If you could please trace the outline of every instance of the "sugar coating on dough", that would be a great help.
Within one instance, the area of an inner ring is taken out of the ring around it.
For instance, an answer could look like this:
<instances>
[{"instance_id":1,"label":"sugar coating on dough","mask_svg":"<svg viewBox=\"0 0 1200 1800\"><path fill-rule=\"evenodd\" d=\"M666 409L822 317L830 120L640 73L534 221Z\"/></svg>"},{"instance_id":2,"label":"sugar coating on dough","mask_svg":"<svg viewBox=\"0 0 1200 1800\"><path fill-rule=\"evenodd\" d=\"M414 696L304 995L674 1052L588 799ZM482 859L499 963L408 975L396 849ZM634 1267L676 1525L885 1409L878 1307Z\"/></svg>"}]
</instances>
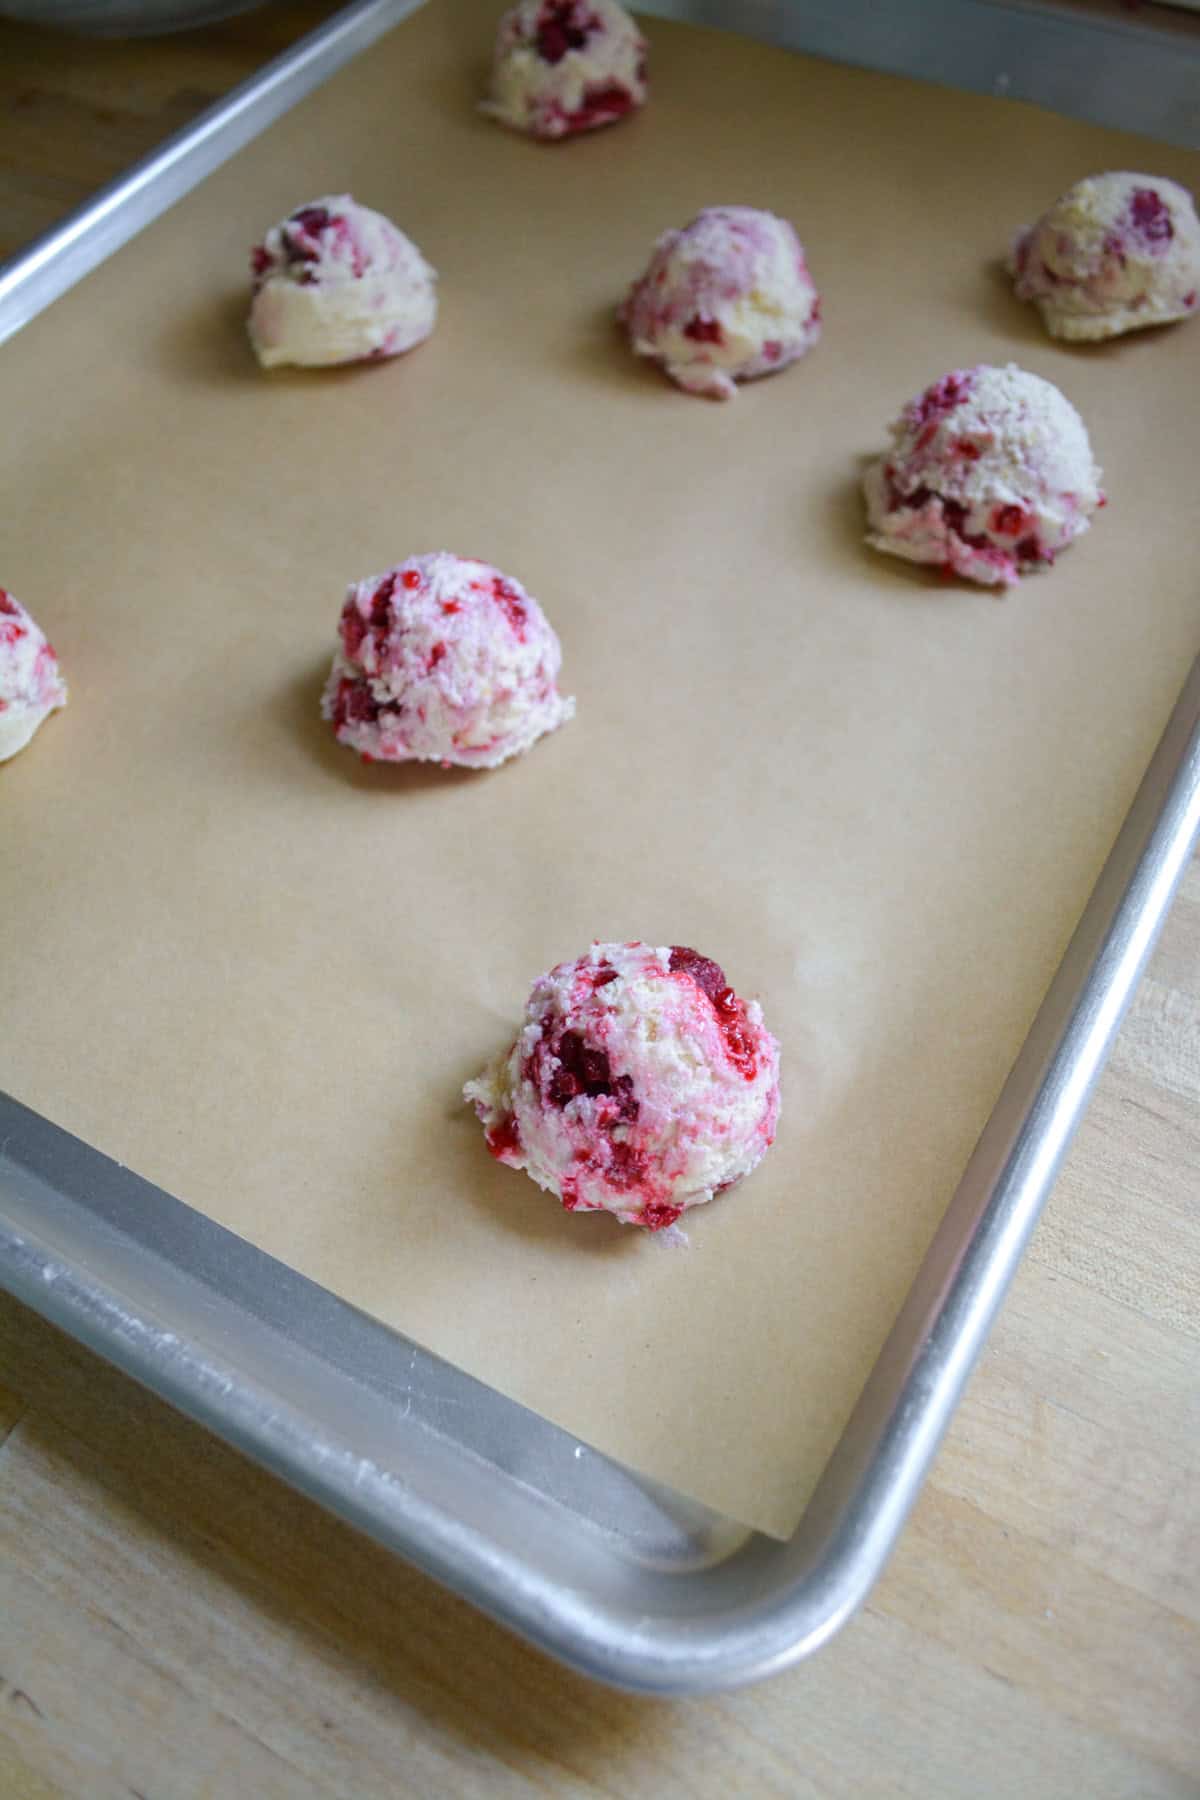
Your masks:
<instances>
[{"instance_id":1,"label":"sugar coating on dough","mask_svg":"<svg viewBox=\"0 0 1200 1800\"><path fill-rule=\"evenodd\" d=\"M616 0L522 0L501 18L494 49L489 96L482 109L509 127L542 139L559 139L614 123L643 105L647 99L646 43L635 21Z\"/></svg>"},{"instance_id":2,"label":"sugar coating on dough","mask_svg":"<svg viewBox=\"0 0 1200 1800\"><path fill-rule=\"evenodd\" d=\"M821 305L801 244L791 224L768 212L742 206L707 208L682 229L667 232L658 242L644 274L633 285L618 312L635 354L656 360L675 383L688 392L719 399L733 398L738 382L781 370L811 349L821 334Z\"/></svg>"},{"instance_id":3,"label":"sugar coating on dough","mask_svg":"<svg viewBox=\"0 0 1200 1800\"><path fill-rule=\"evenodd\" d=\"M764 1024L760 1004L739 998L719 964L689 948L632 942L594 944L582 958L556 966L534 983L516 1039L464 1092L483 1124L488 1148L499 1161L527 1173L570 1211L608 1211L623 1222L658 1231L741 1180L756 1166L772 1143L779 1114L779 1046Z\"/></svg>"},{"instance_id":4,"label":"sugar coating on dough","mask_svg":"<svg viewBox=\"0 0 1200 1800\"><path fill-rule=\"evenodd\" d=\"M949 573L986 585L1012 585L1022 573L1045 568L1087 528L1092 513L1105 503L1086 428L1076 409L1052 383L1010 364L952 371L909 402L891 428L892 446L864 475L870 545L909 561L939 565Z\"/></svg>"},{"instance_id":5,"label":"sugar coating on dough","mask_svg":"<svg viewBox=\"0 0 1200 1800\"><path fill-rule=\"evenodd\" d=\"M1192 197L1182 186L1165 178L1129 172L1110 172L1083 179L1061 196L1038 222L1018 235L1007 262L1019 299L1034 302L1050 335L1067 340L1098 340L1191 317L1200 309L1200 227Z\"/></svg>"},{"instance_id":6,"label":"sugar coating on dough","mask_svg":"<svg viewBox=\"0 0 1200 1800\"><path fill-rule=\"evenodd\" d=\"M370 761L429 761L472 768L495 768L571 718L575 702L558 694L561 645L536 600L515 580L484 563L445 552L417 556L349 588L339 620L339 645L322 699L322 715L332 724L337 740Z\"/></svg>"},{"instance_id":7,"label":"sugar coating on dough","mask_svg":"<svg viewBox=\"0 0 1200 1800\"><path fill-rule=\"evenodd\" d=\"M50 713L66 705L69 696L53 649L38 624L15 597L0 587L0 763L7 760L26 747Z\"/></svg>"},{"instance_id":8,"label":"sugar coating on dough","mask_svg":"<svg viewBox=\"0 0 1200 1800\"><path fill-rule=\"evenodd\" d=\"M389 358L409 350L431 334L437 317L436 275L409 238L384 216L341 194L310 202L270 229L251 255L254 290L247 330L256 355L264 368L286 365L318 367Z\"/></svg>"}]
</instances>

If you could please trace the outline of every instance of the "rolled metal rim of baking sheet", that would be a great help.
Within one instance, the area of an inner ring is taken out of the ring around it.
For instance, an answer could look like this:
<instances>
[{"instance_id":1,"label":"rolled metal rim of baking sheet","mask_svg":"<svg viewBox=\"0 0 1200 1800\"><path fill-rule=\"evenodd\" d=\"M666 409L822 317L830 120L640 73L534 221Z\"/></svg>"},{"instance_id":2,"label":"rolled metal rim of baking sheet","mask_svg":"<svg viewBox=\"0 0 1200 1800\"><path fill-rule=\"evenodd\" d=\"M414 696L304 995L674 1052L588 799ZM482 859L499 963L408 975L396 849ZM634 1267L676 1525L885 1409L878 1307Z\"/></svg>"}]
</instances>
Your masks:
<instances>
[{"instance_id":1,"label":"rolled metal rim of baking sheet","mask_svg":"<svg viewBox=\"0 0 1200 1800\"><path fill-rule=\"evenodd\" d=\"M841 1439L791 1540L771 1540L638 1476L304 1278L0 1093L0 1282L18 1298L270 1469L565 1662L608 1684L670 1696L720 1689L776 1673L823 1644L864 1599L894 1543L1005 1293L1200 833L1200 662L1198 658L1040 1011ZM341 64L415 7L410 0L360 0L95 201L98 253L77 217L12 266L0 293L0 336L15 329ZM128 217L112 198L125 186Z\"/></svg>"},{"instance_id":2,"label":"rolled metal rim of baking sheet","mask_svg":"<svg viewBox=\"0 0 1200 1800\"><path fill-rule=\"evenodd\" d=\"M635 9L648 15L720 28L816 56L1028 102L1193 149L1200 146L1200 34L1192 18L1122 14L1041 0L892 0L882 9L876 0L649 0ZM295 104L426 0L356 0L215 104L49 231L0 266L0 344Z\"/></svg>"},{"instance_id":3,"label":"rolled metal rim of baking sheet","mask_svg":"<svg viewBox=\"0 0 1200 1800\"><path fill-rule=\"evenodd\" d=\"M1198 658L1049 992L845 1431L796 1532L787 1543L765 1538L647 1481L331 1295L10 1099L0 1095L0 1281L33 1308L257 1460L560 1659L612 1685L672 1696L707 1691L771 1675L812 1652L849 1617L874 1583L907 1514L1004 1295L1200 832L1200 666Z\"/></svg>"}]
</instances>

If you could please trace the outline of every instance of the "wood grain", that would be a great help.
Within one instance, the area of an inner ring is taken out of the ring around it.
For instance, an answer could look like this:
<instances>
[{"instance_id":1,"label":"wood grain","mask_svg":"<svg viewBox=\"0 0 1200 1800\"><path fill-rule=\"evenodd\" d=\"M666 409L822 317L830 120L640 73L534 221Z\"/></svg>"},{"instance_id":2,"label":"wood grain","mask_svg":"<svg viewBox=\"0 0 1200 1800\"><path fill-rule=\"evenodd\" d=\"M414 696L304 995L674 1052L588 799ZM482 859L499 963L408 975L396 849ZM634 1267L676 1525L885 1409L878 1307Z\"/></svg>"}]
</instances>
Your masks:
<instances>
[{"instance_id":1,"label":"wood grain","mask_svg":"<svg viewBox=\"0 0 1200 1800\"><path fill-rule=\"evenodd\" d=\"M866 1610L816 1659L761 1689L670 1706L607 1693L563 1672L219 1444L11 1301L0 1299L0 1792L9 1800L275 1796L588 1795L849 1797L1059 1796L1151 1800L1200 1795L1200 866L1193 867L1029 1255L899 1550ZM272 8L185 38L102 46L0 24L0 248L13 249L331 9L309 4Z\"/></svg>"},{"instance_id":2,"label":"wood grain","mask_svg":"<svg viewBox=\"0 0 1200 1800\"><path fill-rule=\"evenodd\" d=\"M669 1706L606 1693L558 1669L211 1439L11 1301L0 1308L0 1407L12 1428L0 1453L0 1792L91 1796L543 1794L850 1796L1196 1796L1200 1784L1200 1396L1196 1352L1200 1099L1194 1032L1161 1024L1195 1017L1200 1006L1200 868L1194 867L1044 1222L892 1566L864 1612L813 1662L757 1690Z\"/></svg>"},{"instance_id":3,"label":"wood grain","mask_svg":"<svg viewBox=\"0 0 1200 1800\"><path fill-rule=\"evenodd\" d=\"M37 236L231 88L337 10L334 0L291 0L287 6L266 6L213 27L163 38L122 41L80 38L0 19L0 260Z\"/></svg>"}]
</instances>

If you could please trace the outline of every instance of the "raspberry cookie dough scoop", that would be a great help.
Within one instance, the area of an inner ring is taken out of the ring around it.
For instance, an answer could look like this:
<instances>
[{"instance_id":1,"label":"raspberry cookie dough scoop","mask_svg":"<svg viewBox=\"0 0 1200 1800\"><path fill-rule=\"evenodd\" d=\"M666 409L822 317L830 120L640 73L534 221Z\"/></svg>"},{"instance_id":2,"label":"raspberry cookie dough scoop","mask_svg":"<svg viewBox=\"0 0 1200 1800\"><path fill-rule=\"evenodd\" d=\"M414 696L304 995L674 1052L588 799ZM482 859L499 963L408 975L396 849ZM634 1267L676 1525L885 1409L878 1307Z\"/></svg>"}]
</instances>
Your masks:
<instances>
[{"instance_id":1,"label":"raspberry cookie dough scoop","mask_svg":"<svg viewBox=\"0 0 1200 1800\"><path fill-rule=\"evenodd\" d=\"M1194 316L1200 308L1200 227L1192 197L1183 187L1164 178L1128 172L1111 172L1087 178L1066 191L1036 224L1018 236L1008 261L1017 297L1036 304L1049 335L1068 341L1095 341Z\"/></svg>"},{"instance_id":2,"label":"raspberry cookie dough scoop","mask_svg":"<svg viewBox=\"0 0 1200 1800\"><path fill-rule=\"evenodd\" d=\"M1002 368L983 366L949 373L909 403L892 426L892 447L863 476L869 526L867 541L874 547L913 562L938 565L947 572L985 585L1011 585L1024 573L1050 567L1058 554L1087 529L1090 517L1105 502L1088 436L1079 414L1054 385L1013 365Z\"/></svg>"},{"instance_id":3,"label":"raspberry cookie dough scoop","mask_svg":"<svg viewBox=\"0 0 1200 1800\"><path fill-rule=\"evenodd\" d=\"M10 759L27 746L50 713L66 705L68 695L54 651L35 621L16 598L0 587L0 763Z\"/></svg>"},{"instance_id":4,"label":"raspberry cookie dough scoop","mask_svg":"<svg viewBox=\"0 0 1200 1800\"><path fill-rule=\"evenodd\" d=\"M484 563L442 552L411 558L383 574L350 586L339 621L339 645L322 699L322 711L339 741L369 761L430 761L472 768L495 768L573 716L574 700L560 697L556 684L562 657L559 642L536 600L517 582Z\"/></svg>"},{"instance_id":5,"label":"raspberry cookie dough scoop","mask_svg":"<svg viewBox=\"0 0 1200 1800\"><path fill-rule=\"evenodd\" d=\"M561 139L616 122L644 104L647 97L646 44L633 18L614 0L520 0L500 21L493 57L490 94L482 109L507 126L544 140Z\"/></svg>"},{"instance_id":6,"label":"raspberry cookie dough scoop","mask_svg":"<svg viewBox=\"0 0 1200 1800\"><path fill-rule=\"evenodd\" d=\"M717 207L704 210L684 228L666 233L658 242L644 275L635 283L617 312L635 354L656 360L675 383L688 392L718 399L733 398L738 382L781 370L811 349L821 334L821 304L794 227L773 214L746 207Z\"/></svg>"},{"instance_id":7,"label":"raspberry cookie dough scoop","mask_svg":"<svg viewBox=\"0 0 1200 1800\"><path fill-rule=\"evenodd\" d=\"M431 334L436 320L436 275L404 233L382 215L343 195L312 201L272 228L252 253L254 292L248 326L251 344L261 365L332 366L366 360L381 360L406 352Z\"/></svg>"},{"instance_id":8,"label":"raspberry cookie dough scoop","mask_svg":"<svg viewBox=\"0 0 1200 1800\"><path fill-rule=\"evenodd\" d=\"M657 1231L737 1183L756 1166L773 1141L779 1110L779 1052L757 1002L739 999L718 964L687 947L655 947L635 942L594 944L583 958L559 965L534 983L516 1042L463 1091L482 1121L490 1153L558 1197L567 1211L609 1211L622 1222Z\"/></svg>"}]
</instances>

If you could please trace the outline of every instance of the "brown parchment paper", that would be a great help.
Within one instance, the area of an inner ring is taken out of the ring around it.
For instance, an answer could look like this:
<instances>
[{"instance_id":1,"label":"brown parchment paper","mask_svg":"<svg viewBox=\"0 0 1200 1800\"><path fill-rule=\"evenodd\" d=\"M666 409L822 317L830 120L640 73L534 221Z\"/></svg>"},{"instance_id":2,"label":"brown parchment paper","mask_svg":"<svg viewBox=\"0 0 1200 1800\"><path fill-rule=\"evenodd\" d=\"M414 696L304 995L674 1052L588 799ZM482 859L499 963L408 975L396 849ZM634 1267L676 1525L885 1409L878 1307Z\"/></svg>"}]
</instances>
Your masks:
<instances>
[{"instance_id":1,"label":"brown parchment paper","mask_svg":"<svg viewBox=\"0 0 1200 1800\"><path fill-rule=\"evenodd\" d=\"M1009 235L1071 181L1099 167L1147 168L1200 187L1200 158L1019 107L810 61L710 32L650 22L654 95L645 116L583 142L543 147L504 132L473 111L494 5L433 0L18 336L0 358L3 580L38 616L60 649L72 702L0 776L0 1077L20 1098L254 1242L606 1450L770 1532L790 1530L840 1430L1042 995L1199 642L1195 554L1198 326L1084 351L1053 345L995 272ZM687 1219L687 1249L560 1209L525 1178L492 1164L459 1089L509 1034L532 977L600 936L695 944L761 1000L784 1049L784 1112L777 1147L742 1189ZM365 767L332 743L316 712L344 585L414 551L446 546L490 559L528 584L560 631L577 720L492 776ZM857 472L902 401L951 366L1011 359L1053 379L1082 409L1112 502L1053 572L998 600L864 550ZM756 203L796 220L825 300L825 339L805 362L721 407L684 396L627 354L610 317L660 231L718 202ZM441 272L442 318L427 346L379 368L263 377L243 341L247 245L296 203L346 188L402 223Z\"/></svg>"}]
</instances>

